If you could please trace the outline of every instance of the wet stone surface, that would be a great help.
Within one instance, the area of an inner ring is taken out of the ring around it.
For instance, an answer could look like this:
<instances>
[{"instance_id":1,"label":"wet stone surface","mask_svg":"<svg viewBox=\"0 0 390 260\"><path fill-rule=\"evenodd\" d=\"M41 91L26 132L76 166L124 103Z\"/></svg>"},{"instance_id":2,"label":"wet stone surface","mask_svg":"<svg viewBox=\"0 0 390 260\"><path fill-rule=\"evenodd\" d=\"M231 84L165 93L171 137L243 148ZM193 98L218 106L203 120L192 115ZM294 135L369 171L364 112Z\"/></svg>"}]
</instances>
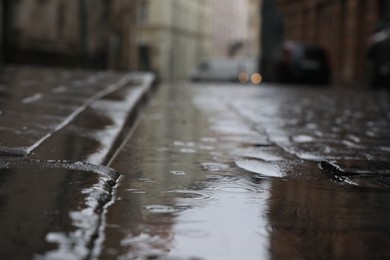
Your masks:
<instances>
[{"instance_id":1,"label":"wet stone surface","mask_svg":"<svg viewBox=\"0 0 390 260\"><path fill-rule=\"evenodd\" d=\"M142 86L130 85L113 92L112 95L121 94L121 99L112 99L112 96L104 97L98 100L88 107L69 123L46 140L44 145L38 146L31 155L32 158L43 158L51 160L79 160L88 162L94 164L106 164L119 144L135 121L138 112L132 108L137 107L138 97L143 95L144 89Z\"/></svg>"},{"instance_id":2,"label":"wet stone surface","mask_svg":"<svg viewBox=\"0 0 390 260\"><path fill-rule=\"evenodd\" d=\"M0 206L1 210L0 219L0 256L4 259L31 259L35 258L58 259L79 259L91 256L93 246L101 221L101 213L104 207L111 199L112 188L115 184L118 177L118 173L107 167L91 165L81 162L22 160L0 160Z\"/></svg>"},{"instance_id":3,"label":"wet stone surface","mask_svg":"<svg viewBox=\"0 0 390 260\"><path fill-rule=\"evenodd\" d=\"M133 109L145 94L145 87L136 80L121 80L111 73L92 75L84 71L49 71L28 69L22 73L11 67L0 90L0 149L0 224L1 255L23 258L72 259L88 258L111 259L346 259L386 259L390 257L388 242L390 238L390 190L389 181L390 125L389 96L388 92L267 85L258 86L190 84L164 85L143 116L134 132L129 130L139 112ZM14 83L15 89L6 86ZM124 139L123 146L116 150ZM108 164L112 169L102 166Z\"/></svg>"},{"instance_id":4,"label":"wet stone surface","mask_svg":"<svg viewBox=\"0 0 390 260\"><path fill-rule=\"evenodd\" d=\"M334 180L341 182L345 182L354 185L362 187L375 187L390 188L390 161L357 160L337 160L335 161L321 161L321 167L326 175L327 175Z\"/></svg>"},{"instance_id":5,"label":"wet stone surface","mask_svg":"<svg viewBox=\"0 0 390 260\"><path fill-rule=\"evenodd\" d=\"M229 92L223 89L212 88L210 92L199 97L200 102L212 104L221 108L228 107L260 133L265 133L271 143L275 144L289 154L304 160L317 162L334 160L387 161L390 157L390 98L388 92L371 92L367 90L355 89L324 89L313 87L266 86L266 87L243 91L238 88L231 88ZM212 100L218 98L220 99L219 106L214 104Z\"/></svg>"},{"instance_id":6,"label":"wet stone surface","mask_svg":"<svg viewBox=\"0 0 390 260\"><path fill-rule=\"evenodd\" d=\"M135 123L139 110L152 86L154 75L143 73L122 73L28 67L8 67L4 72L0 88L0 253L0 259L85 259L97 257L101 228L104 224L104 212L107 205L112 199L113 188L119 175L116 171L106 166L118 147Z\"/></svg>"},{"instance_id":7,"label":"wet stone surface","mask_svg":"<svg viewBox=\"0 0 390 260\"><path fill-rule=\"evenodd\" d=\"M28 67L8 67L4 73L1 85L0 106L0 155L26 155L31 153L43 142L62 129L70 122L103 97L111 94L127 85L136 86L140 83L133 80L128 75L121 73L58 69L51 69Z\"/></svg>"},{"instance_id":8,"label":"wet stone surface","mask_svg":"<svg viewBox=\"0 0 390 260\"><path fill-rule=\"evenodd\" d=\"M386 93L361 92L347 94L331 89L292 88L266 85L256 88L237 85L193 85L181 84L177 86L163 86L143 117L138 127L111 165L122 174L115 192L115 201L108 209L106 217L105 236L101 245L101 259L266 259L355 259L388 258L390 254L387 242L390 238L390 209L387 202L390 198L390 187L385 183L369 185L365 182L332 181L334 176L364 170L364 174L387 173L388 164L374 163L387 161L388 97ZM337 123L341 117L345 124ZM373 162L373 166L369 168L367 162ZM365 100L365 108L359 105ZM352 120L352 126L348 126L348 120Z\"/></svg>"}]
</instances>

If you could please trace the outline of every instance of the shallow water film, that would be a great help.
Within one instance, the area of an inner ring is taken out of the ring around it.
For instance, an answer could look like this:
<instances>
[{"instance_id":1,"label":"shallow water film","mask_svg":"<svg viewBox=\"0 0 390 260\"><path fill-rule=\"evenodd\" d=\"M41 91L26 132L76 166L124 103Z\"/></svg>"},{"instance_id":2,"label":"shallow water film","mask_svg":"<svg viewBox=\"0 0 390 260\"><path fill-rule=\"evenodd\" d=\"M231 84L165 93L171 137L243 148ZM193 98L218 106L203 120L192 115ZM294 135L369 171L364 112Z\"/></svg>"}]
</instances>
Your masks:
<instances>
[{"instance_id":1,"label":"shallow water film","mask_svg":"<svg viewBox=\"0 0 390 260\"><path fill-rule=\"evenodd\" d=\"M310 98L325 90L321 89L257 88L244 91L237 86L182 85L175 87L162 87L140 121L137 128L110 166L122 173L114 194L115 200L107 210L104 237L99 246L102 258L141 259L366 259L389 257L390 220L390 190L386 180L388 165L380 168L380 163L388 154L374 152L360 134L359 130L366 134L367 129L362 127L348 135L348 125L335 123L340 127L328 125L323 120L328 117L352 118L351 124L366 124L367 120L359 120L359 110L344 115L332 110L325 115L317 101L310 105ZM375 117L379 126L370 128L379 135L387 126L380 120L388 120L388 114L384 113L383 118ZM363 162L368 154L373 156L372 167L368 169ZM289 103L299 98L292 110L283 111ZM371 112L360 115L370 117L369 113L380 113L376 106ZM365 148L352 148L352 143L358 143ZM311 112L318 114L305 121L301 117L310 117ZM380 173L382 177L371 177L374 172ZM323 101L336 100L322 96ZM326 92L342 98L342 94ZM337 149L338 153L331 153L328 149ZM387 139L382 139L384 146L388 145Z\"/></svg>"}]
</instances>

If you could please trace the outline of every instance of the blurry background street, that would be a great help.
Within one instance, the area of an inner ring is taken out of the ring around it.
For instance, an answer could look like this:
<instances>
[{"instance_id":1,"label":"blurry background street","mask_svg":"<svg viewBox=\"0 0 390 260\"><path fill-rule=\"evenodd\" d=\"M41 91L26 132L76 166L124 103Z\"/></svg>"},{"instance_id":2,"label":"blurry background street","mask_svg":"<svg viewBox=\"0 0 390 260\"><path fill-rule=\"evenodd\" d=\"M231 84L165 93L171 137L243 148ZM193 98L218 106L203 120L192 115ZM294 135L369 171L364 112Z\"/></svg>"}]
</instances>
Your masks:
<instances>
[{"instance_id":1,"label":"blurry background street","mask_svg":"<svg viewBox=\"0 0 390 260\"><path fill-rule=\"evenodd\" d=\"M198 73L205 74L204 79L237 80L239 72L250 74L260 71L265 81L307 82L321 84L383 87L389 85L389 35L390 5L387 0L364 1L352 0L326 1L322 0L310 1L256 0L235 1L231 0L210 0L188 1L171 0L159 1L155 0L119 1L100 0L92 2L87 0L67 1L62 0L46 1L23 0L19 1L1 0L1 17L0 58L3 67L10 63L49 65L104 69L153 71L162 80L202 79ZM227 68L221 65L211 72L206 63L221 60L229 65L233 59L237 64ZM218 77L220 70L230 70L230 74Z\"/></svg>"}]
</instances>

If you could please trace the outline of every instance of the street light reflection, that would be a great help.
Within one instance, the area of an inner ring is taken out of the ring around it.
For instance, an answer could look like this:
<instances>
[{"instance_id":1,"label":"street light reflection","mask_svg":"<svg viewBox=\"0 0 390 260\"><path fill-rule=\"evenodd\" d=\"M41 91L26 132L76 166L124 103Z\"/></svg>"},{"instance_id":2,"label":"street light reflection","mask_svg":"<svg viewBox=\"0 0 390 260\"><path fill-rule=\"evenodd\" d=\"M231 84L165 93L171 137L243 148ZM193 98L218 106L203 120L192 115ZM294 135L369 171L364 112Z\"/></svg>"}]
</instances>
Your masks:
<instances>
[{"instance_id":1,"label":"street light reflection","mask_svg":"<svg viewBox=\"0 0 390 260\"><path fill-rule=\"evenodd\" d=\"M242 84L246 84L249 80L249 75L245 72L241 72L238 77L240 83Z\"/></svg>"},{"instance_id":2,"label":"street light reflection","mask_svg":"<svg viewBox=\"0 0 390 260\"><path fill-rule=\"evenodd\" d=\"M253 75L252 73L251 79L252 83L258 85L256 84L260 84L262 81L262 76L258 73L254 73Z\"/></svg>"}]
</instances>

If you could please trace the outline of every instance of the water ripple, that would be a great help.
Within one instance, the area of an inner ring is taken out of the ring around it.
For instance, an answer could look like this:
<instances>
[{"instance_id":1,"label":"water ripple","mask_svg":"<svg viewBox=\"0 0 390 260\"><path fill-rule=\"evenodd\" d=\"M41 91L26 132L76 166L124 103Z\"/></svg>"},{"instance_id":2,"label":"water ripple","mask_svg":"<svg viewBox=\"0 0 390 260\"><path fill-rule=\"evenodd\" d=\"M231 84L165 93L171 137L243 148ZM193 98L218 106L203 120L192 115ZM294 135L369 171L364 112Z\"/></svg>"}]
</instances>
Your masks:
<instances>
[{"instance_id":1,"label":"water ripple","mask_svg":"<svg viewBox=\"0 0 390 260\"><path fill-rule=\"evenodd\" d=\"M179 211L179 210L173 207L164 205L149 205L144 207L145 209L152 213L162 214L165 213L174 213Z\"/></svg>"},{"instance_id":2,"label":"water ripple","mask_svg":"<svg viewBox=\"0 0 390 260\"><path fill-rule=\"evenodd\" d=\"M211 199L211 196L203 192L190 190L170 190L172 191L168 191L168 193L175 193L181 196L179 197L183 199L201 200L206 200Z\"/></svg>"}]
</instances>

